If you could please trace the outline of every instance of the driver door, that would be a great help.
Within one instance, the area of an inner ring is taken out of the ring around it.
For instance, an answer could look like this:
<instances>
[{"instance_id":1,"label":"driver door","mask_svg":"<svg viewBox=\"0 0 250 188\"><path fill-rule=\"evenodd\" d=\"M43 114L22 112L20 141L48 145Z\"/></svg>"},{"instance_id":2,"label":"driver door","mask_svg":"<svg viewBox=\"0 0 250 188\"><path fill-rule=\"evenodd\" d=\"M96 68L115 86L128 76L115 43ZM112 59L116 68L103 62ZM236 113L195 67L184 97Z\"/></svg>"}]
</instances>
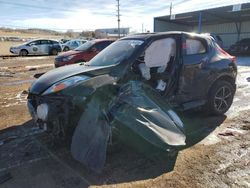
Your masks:
<instances>
[{"instance_id":1,"label":"driver door","mask_svg":"<svg viewBox=\"0 0 250 188\"><path fill-rule=\"evenodd\" d=\"M31 54L36 55L41 53L41 47L40 49L41 45L40 47L41 41L39 40L35 41L34 41L30 43L29 44L29 54Z\"/></svg>"}]
</instances>

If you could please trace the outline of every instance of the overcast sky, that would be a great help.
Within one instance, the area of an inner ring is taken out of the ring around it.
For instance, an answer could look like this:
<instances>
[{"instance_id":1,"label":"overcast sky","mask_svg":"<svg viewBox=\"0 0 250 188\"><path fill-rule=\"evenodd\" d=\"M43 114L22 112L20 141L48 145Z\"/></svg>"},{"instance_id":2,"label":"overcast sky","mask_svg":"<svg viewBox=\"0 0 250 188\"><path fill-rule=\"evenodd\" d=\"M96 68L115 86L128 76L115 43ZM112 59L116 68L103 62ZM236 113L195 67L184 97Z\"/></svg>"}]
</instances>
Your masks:
<instances>
[{"instance_id":1,"label":"overcast sky","mask_svg":"<svg viewBox=\"0 0 250 188\"><path fill-rule=\"evenodd\" d=\"M69 29L73 29L74 31L93 30L100 28L110 28L117 27L117 16L116 18L117 10L117 0L18 0L0 0L0 26L20 28L37 28L52 29L62 31ZM250 0L169 0L120 0L121 26L124 27L130 27L130 31L136 31L141 32L143 23L144 30L153 31L153 18L158 16L169 15L169 11L170 3L173 2L173 13L178 13L185 12L234 4L250 2Z\"/></svg>"}]
</instances>

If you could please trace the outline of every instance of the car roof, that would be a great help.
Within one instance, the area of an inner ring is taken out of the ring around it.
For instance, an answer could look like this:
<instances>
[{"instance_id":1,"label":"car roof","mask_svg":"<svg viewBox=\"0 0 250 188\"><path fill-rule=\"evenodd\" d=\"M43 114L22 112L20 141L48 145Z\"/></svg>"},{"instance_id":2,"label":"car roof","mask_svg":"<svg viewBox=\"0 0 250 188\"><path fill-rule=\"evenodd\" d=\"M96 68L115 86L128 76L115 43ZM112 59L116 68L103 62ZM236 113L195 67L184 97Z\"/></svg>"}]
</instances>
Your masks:
<instances>
[{"instance_id":1,"label":"car roof","mask_svg":"<svg viewBox=\"0 0 250 188\"><path fill-rule=\"evenodd\" d=\"M46 40L59 42L56 40L52 39L38 38L39 39L34 39L27 42L32 42L42 40Z\"/></svg>"},{"instance_id":2,"label":"car roof","mask_svg":"<svg viewBox=\"0 0 250 188\"><path fill-rule=\"evenodd\" d=\"M94 41L96 43L101 42L110 41L114 42L112 41L115 41L115 39L95 39L91 41Z\"/></svg>"},{"instance_id":3,"label":"car roof","mask_svg":"<svg viewBox=\"0 0 250 188\"><path fill-rule=\"evenodd\" d=\"M156 37L168 35L180 35L184 34L185 35L197 37L204 38L211 38L211 36L203 34L191 33L191 32L175 31L167 31L169 32L165 32L149 33L141 33L130 35L126 37L122 38L123 39L131 39L131 38L135 39L139 39L146 40L146 39Z\"/></svg>"}]
</instances>

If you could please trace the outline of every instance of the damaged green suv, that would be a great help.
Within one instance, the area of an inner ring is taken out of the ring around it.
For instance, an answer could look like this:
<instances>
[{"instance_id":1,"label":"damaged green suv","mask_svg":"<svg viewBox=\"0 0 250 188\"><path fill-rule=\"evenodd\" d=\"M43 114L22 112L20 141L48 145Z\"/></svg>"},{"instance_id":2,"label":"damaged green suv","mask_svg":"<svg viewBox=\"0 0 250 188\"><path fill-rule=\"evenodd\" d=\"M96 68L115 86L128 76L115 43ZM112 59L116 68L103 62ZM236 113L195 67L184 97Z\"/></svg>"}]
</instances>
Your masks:
<instances>
[{"instance_id":1,"label":"damaged green suv","mask_svg":"<svg viewBox=\"0 0 250 188\"><path fill-rule=\"evenodd\" d=\"M115 138L122 137L125 142L130 141L132 135L165 152L170 148L185 145L185 127L182 121L174 110L185 110L201 106L205 106L208 111L215 114L223 114L228 110L232 102L235 91L235 82L237 69L234 58L222 50L210 36L178 32L162 33L136 35L123 38L113 43L89 62L76 64L55 69L43 75L33 83L29 91L28 100L28 106L30 113L37 124L58 137L63 136L70 130L74 130L71 146L71 152L74 158L95 171L100 171L105 164L107 145Z\"/></svg>"}]
</instances>

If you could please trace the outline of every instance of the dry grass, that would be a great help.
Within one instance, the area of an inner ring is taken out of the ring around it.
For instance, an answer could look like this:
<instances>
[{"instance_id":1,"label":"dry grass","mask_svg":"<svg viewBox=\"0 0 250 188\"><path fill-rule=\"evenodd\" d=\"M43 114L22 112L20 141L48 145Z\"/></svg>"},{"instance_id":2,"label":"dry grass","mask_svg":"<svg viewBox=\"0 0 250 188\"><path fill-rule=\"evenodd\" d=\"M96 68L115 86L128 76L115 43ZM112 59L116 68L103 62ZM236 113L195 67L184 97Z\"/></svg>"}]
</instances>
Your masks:
<instances>
[{"instance_id":1,"label":"dry grass","mask_svg":"<svg viewBox=\"0 0 250 188\"><path fill-rule=\"evenodd\" d=\"M0 29L0 37L5 37L3 36L8 37L10 36L14 37L27 38L45 38L54 39L58 39L62 38L62 36L58 36L49 34L45 34L33 33L27 33L15 32L11 32L1 31Z\"/></svg>"},{"instance_id":2,"label":"dry grass","mask_svg":"<svg viewBox=\"0 0 250 188\"><path fill-rule=\"evenodd\" d=\"M10 47L13 46L18 45L24 43L22 42L18 42L6 41L2 42L4 41L0 41L0 55L11 55L11 53L9 51Z\"/></svg>"}]
</instances>

